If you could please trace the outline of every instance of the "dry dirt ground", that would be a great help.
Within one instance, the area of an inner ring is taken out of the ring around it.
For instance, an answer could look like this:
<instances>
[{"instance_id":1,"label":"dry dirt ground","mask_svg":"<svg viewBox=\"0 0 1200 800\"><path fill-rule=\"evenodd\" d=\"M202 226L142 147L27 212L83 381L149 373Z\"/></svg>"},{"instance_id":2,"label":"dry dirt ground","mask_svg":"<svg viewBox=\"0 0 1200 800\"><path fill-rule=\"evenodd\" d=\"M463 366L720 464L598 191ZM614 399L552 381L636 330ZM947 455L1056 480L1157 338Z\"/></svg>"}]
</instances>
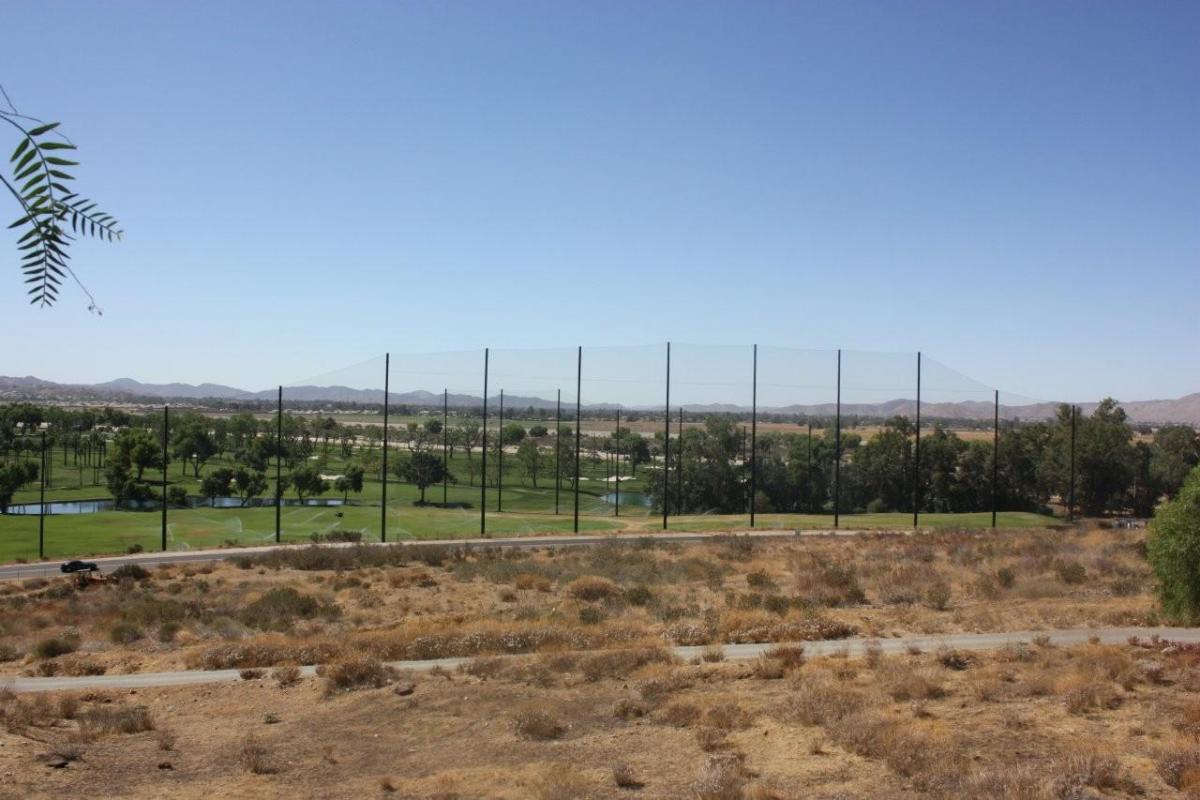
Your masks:
<instances>
[{"instance_id":1,"label":"dry dirt ground","mask_svg":"<svg viewBox=\"0 0 1200 800\"><path fill-rule=\"evenodd\" d=\"M1158 623L1140 531L1081 530L1076 532L953 533L756 543L735 539L694 547L637 543L551 552L493 552L289 549L238 564L168 568L81 590L37 581L5 589L0 606L0 672L35 675L226 667L245 668L244 682L193 688L19 696L0 690L0 798L90 795L109 797L700 798L998 797L1005 798L1176 797L1200 784L1200 652L1158 641L1061 649L1034 643L991 654L921 652L861 659L811 658L786 643L755 663L677 662L662 645L760 641ZM378 659L474 656L464 670L407 675L392 674ZM293 680L289 664L329 663L321 679Z\"/></svg>"}]
</instances>

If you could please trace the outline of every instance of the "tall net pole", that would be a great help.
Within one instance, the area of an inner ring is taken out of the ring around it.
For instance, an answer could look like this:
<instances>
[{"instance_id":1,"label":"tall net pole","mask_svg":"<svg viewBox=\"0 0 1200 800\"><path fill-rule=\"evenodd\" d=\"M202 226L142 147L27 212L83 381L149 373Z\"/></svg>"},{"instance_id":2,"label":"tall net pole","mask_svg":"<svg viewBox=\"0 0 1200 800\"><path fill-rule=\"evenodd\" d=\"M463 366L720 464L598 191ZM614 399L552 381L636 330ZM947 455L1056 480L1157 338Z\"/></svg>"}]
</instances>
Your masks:
<instances>
[{"instance_id":1,"label":"tall net pole","mask_svg":"<svg viewBox=\"0 0 1200 800\"><path fill-rule=\"evenodd\" d=\"M46 510L45 494L46 486L46 474L47 460L46 449L47 443L44 429L41 434L40 468L39 472L40 478L39 521L39 559L45 559L44 542L44 534Z\"/></svg>"},{"instance_id":2,"label":"tall net pole","mask_svg":"<svg viewBox=\"0 0 1200 800\"><path fill-rule=\"evenodd\" d=\"M555 516L559 515L560 511L560 498L561 476L560 462L561 446L561 389L556 389L556 398L555 461Z\"/></svg>"},{"instance_id":3,"label":"tall net pole","mask_svg":"<svg viewBox=\"0 0 1200 800\"><path fill-rule=\"evenodd\" d=\"M666 393L664 417L664 448L662 502L663 508L663 529L667 531L668 525L669 503L670 446L670 342L668 341L666 347L666 376L665 389Z\"/></svg>"},{"instance_id":4,"label":"tall net pole","mask_svg":"<svg viewBox=\"0 0 1200 800\"><path fill-rule=\"evenodd\" d=\"M684 410L681 404L678 410L678 432L679 436L677 482L677 514L681 516L684 512L684 495L683 486L684 464Z\"/></svg>"},{"instance_id":5,"label":"tall net pole","mask_svg":"<svg viewBox=\"0 0 1200 800\"><path fill-rule=\"evenodd\" d=\"M582 349L580 345L577 350L577 385L576 408L575 445L574 515L573 520L573 531L579 533L579 512L581 436L581 387L582 365Z\"/></svg>"},{"instance_id":6,"label":"tall net pole","mask_svg":"<svg viewBox=\"0 0 1200 800\"><path fill-rule=\"evenodd\" d=\"M165 552L167 548L167 475L169 428L169 406L164 405L163 414L163 443L162 452L163 468L161 490L161 504L160 549Z\"/></svg>"},{"instance_id":7,"label":"tall net pole","mask_svg":"<svg viewBox=\"0 0 1200 800\"><path fill-rule=\"evenodd\" d=\"M838 409L834 415L833 438L833 528L838 527L839 518L841 514L841 384L841 348L838 348Z\"/></svg>"},{"instance_id":8,"label":"tall net pole","mask_svg":"<svg viewBox=\"0 0 1200 800\"><path fill-rule=\"evenodd\" d=\"M814 508L813 489L812 460L812 424L810 420L807 425L807 467L806 471L807 487L807 499L806 506L809 513L812 513Z\"/></svg>"},{"instance_id":9,"label":"tall net pole","mask_svg":"<svg viewBox=\"0 0 1200 800\"><path fill-rule=\"evenodd\" d=\"M448 388L444 388L443 413L443 425L442 429L443 435L443 509L448 506L449 448L448 407Z\"/></svg>"},{"instance_id":10,"label":"tall net pole","mask_svg":"<svg viewBox=\"0 0 1200 800\"><path fill-rule=\"evenodd\" d=\"M992 529L997 528L997 500L998 466L999 419L999 390L994 390L994 416L993 439L993 454L991 495Z\"/></svg>"},{"instance_id":11,"label":"tall net pole","mask_svg":"<svg viewBox=\"0 0 1200 800\"><path fill-rule=\"evenodd\" d=\"M381 542L386 542L387 520L388 455L389 449L389 406L390 384L390 352L385 357L385 380L383 414L383 438L382 461L381 490Z\"/></svg>"},{"instance_id":12,"label":"tall net pole","mask_svg":"<svg viewBox=\"0 0 1200 800\"><path fill-rule=\"evenodd\" d=\"M486 536L486 513L487 457L488 442L487 435L488 405L488 383L489 349L485 348L484 357L483 400L482 447L480 521L480 536Z\"/></svg>"},{"instance_id":13,"label":"tall net pole","mask_svg":"<svg viewBox=\"0 0 1200 800\"><path fill-rule=\"evenodd\" d=\"M1070 464L1069 468L1068 513L1068 521L1074 521L1075 497L1075 473L1076 463L1075 459L1076 443L1077 406L1071 405L1070 428L1070 451L1069 456Z\"/></svg>"},{"instance_id":14,"label":"tall net pole","mask_svg":"<svg viewBox=\"0 0 1200 800\"><path fill-rule=\"evenodd\" d=\"M497 458L497 512L502 511L503 462L504 454L504 389L501 389L499 400L499 415L497 437L497 447L498 451Z\"/></svg>"},{"instance_id":15,"label":"tall net pole","mask_svg":"<svg viewBox=\"0 0 1200 800\"><path fill-rule=\"evenodd\" d=\"M918 350L917 357L916 405L915 445L914 454L913 483L913 527L917 528L919 524L920 498L920 454L921 414L921 354Z\"/></svg>"},{"instance_id":16,"label":"tall net pole","mask_svg":"<svg viewBox=\"0 0 1200 800\"><path fill-rule=\"evenodd\" d=\"M752 392L752 415L750 457L751 472L750 479L750 528L755 527L755 508L757 465L756 435L757 425L757 344L753 344Z\"/></svg>"},{"instance_id":17,"label":"tall net pole","mask_svg":"<svg viewBox=\"0 0 1200 800\"><path fill-rule=\"evenodd\" d=\"M621 477L620 466L620 408L616 409L616 431L614 441L614 447L615 451L613 459L615 482L615 491L614 516L619 517L620 503L620 481Z\"/></svg>"},{"instance_id":18,"label":"tall net pole","mask_svg":"<svg viewBox=\"0 0 1200 800\"><path fill-rule=\"evenodd\" d=\"M283 491L282 478L283 445L282 430L282 386L279 385L277 399L277 426L276 455L275 528L275 540L278 544L281 539L281 507ZM385 462L386 466L386 423L385 425Z\"/></svg>"}]
</instances>

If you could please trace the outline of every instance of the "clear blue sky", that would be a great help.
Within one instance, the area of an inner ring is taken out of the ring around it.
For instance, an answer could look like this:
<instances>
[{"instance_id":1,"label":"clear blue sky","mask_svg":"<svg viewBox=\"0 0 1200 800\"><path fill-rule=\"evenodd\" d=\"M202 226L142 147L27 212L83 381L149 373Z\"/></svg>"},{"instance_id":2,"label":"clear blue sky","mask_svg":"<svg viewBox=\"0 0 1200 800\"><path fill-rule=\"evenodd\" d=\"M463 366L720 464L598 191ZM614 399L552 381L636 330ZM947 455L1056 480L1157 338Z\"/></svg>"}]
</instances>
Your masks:
<instances>
[{"instance_id":1,"label":"clear blue sky","mask_svg":"<svg viewBox=\"0 0 1200 800\"><path fill-rule=\"evenodd\" d=\"M81 151L80 185L121 218L128 236L119 246L80 243L73 263L106 312L95 318L73 287L51 311L25 307L10 231L0 239L9 268L0 273L0 373L64 380L218 381L257 389L316 375L385 351L692 341L925 351L991 385L1038 398L1146 398L1200 391L1200 269L1200 5L1190 2L681 2L29 3L3 0L0 78L22 113L61 120Z\"/></svg>"}]
</instances>

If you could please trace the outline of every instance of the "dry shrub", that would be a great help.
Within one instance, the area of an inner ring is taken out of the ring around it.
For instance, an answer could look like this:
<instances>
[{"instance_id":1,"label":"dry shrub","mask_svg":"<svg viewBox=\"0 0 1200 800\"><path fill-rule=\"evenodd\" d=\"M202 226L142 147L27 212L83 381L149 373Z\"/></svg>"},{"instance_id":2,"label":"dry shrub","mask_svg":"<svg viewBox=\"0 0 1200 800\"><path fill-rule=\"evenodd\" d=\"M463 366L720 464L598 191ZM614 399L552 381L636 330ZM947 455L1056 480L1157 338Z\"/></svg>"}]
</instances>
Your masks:
<instances>
[{"instance_id":1,"label":"dry shrub","mask_svg":"<svg viewBox=\"0 0 1200 800\"><path fill-rule=\"evenodd\" d=\"M833 677L831 673L823 671L801 674L795 684L795 688L784 710L785 716L796 719L804 725L825 725L834 722L864 706L868 699L864 693L847 687Z\"/></svg>"},{"instance_id":2,"label":"dry shrub","mask_svg":"<svg viewBox=\"0 0 1200 800\"><path fill-rule=\"evenodd\" d=\"M567 729L562 723L545 711L534 709L519 712L513 719L513 727L518 736L535 741L547 741L557 739L564 735Z\"/></svg>"},{"instance_id":3,"label":"dry shrub","mask_svg":"<svg viewBox=\"0 0 1200 800\"><path fill-rule=\"evenodd\" d=\"M947 798L995 798L1005 800L1051 800L1060 796L1045 779L1036 774L1032 767L1025 765L1009 764L1002 768L975 768L956 776L943 774L940 789L940 796Z\"/></svg>"},{"instance_id":4,"label":"dry shrub","mask_svg":"<svg viewBox=\"0 0 1200 800\"><path fill-rule=\"evenodd\" d=\"M158 749L165 752L173 750L177 740L176 733L167 729L162 729L158 731L156 739Z\"/></svg>"},{"instance_id":5,"label":"dry shrub","mask_svg":"<svg viewBox=\"0 0 1200 800\"><path fill-rule=\"evenodd\" d=\"M495 678L504 672L506 665L503 659L495 657L473 659L460 667L462 671L474 677L482 679Z\"/></svg>"},{"instance_id":6,"label":"dry shrub","mask_svg":"<svg viewBox=\"0 0 1200 800\"><path fill-rule=\"evenodd\" d=\"M132 734L155 729L155 724L149 709L145 706L100 706L90 708L80 716L80 728L92 737L110 733Z\"/></svg>"},{"instance_id":7,"label":"dry shrub","mask_svg":"<svg viewBox=\"0 0 1200 800\"><path fill-rule=\"evenodd\" d=\"M782 663L786 672L791 672L801 667L805 662L804 647L799 645L779 645L766 650L765 656Z\"/></svg>"},{"instance_id":8,"label":"dry shrub","mask_svg":"<svg viewBox=\"0 0 1200 800\"><path fill-rule=\"evenodd\" d=\"M676 702L666 706L659 712L663 722L674 727L689 727L699 720L702 712L695 704L684 702Z\"/></svg>"},{"instance_id":9,"label":"dry shrub","mask_svg":"<svg viewBox=\"0 0 1200 800\"><path fill-rule=\"evenodd\" d=\"M301 671L299 667L295 665L283 665L273 669L273 675L279 687L286 688L294 685L301 680Z\"/></svg>"},{"instance_id":10,"label":"dry shrub","mask_svg":"<svg viewBox=\"0 0 1200 800\"><path fill-rule=\"evenodd\" d=\"M732 611L722 616L718 631L721 641L729 643L767 643L838 639L853 635L857 631L853 626L827 617L817 612L791 616L782 620L775 616L761 612Z\"/></svg>"},{"instance_id":11,"label":"dry shrub","mask_svg":"<svg viewBox=\"0 0 1200 800\"><path fill-rule=\"evenodd\" d=\"M723 731L728 731L744 729L750 727L753 722L754 716L735 702L729 703L720 703L709 708L706 714L706 719L709 725Z\"/></svg>"},{"instance_id":12,"label":"dry shrub","mask_svg":"<svg viewBox=\"0 0 1200 800\"><path fill-rule=\"evenodd\" d=\"M1182 740L1159 751L1155 758L1156 771L1166 784L1176 789L1183 789L1200 784L1200 748L1193 742Z\"/></svg>"},{"instance_id":13,"label":"dry shrub","mask_svg":"<svg viewBox=\"0 0 1200 800\"><path fill-rule=\"evenodd\" d=\"M614 766L612 771L612 775L614 783L617 787L625 789L638 789L642 788L644 784L638 780L631 766L626 763L621 763Z\"/></svg>"},{"instance_id":14,"label":"dry shrub","mask_svg":"<svg viewBox=\"0 0 1200 800\"><path fill-rule=\"evenodd\" d=\"M793 559L792 568L795 573L795 588L799 598L810 605L833 607L865 604L866 600L865 594L859 583L854 565L847 561L836 561L823 559L811 554L807 559L799 557Z\"/></svg>"},{"instance_id":15,"label":"dry shrub","mask_svg":"<svg viewBox=\"0 0 1200 800\"><path fill-rule=\"evenodd\" d=\"M617 718L625 720L643 717L650 710L645 704L631 698L624 698L615 704L613 713Z\"/></svg>"},{"instance_id":16,"label":"dry shrub","mask_svg":"<svg viewBox=\"0 0 1200 800\"><path fill-rule=\"evenodd\" d=\"M265 675L264 670L257 668L240 669L239 676L242 680L255 680L260 679Z\"/></svg>"},{"instance_id":17,"label":"dry shrub","mask_svg":"<svg viewBox=\"0 0 1200 800\"><path fill-rule=\"evenodd\" d=\"M382 688L396 678L396 670L376 659L364 657L340 661L318 669L318 674L325 679L325 691L328 696L339 691L351 691L364 688Z\"/></svg>"},{"instance_id":18,"label":"dry shrub","mask_svg":"<svg viewBox=\"0 0 1200 800\"><path fill-rule=\"evenodd\" d=\"M586 657L582 660L580 667L583 674L590 682L606 678L622 678L648 664L671 664L677 661L669 649L661 647L646 647L633 649L609 651Z\"/></svg>"},{"instance_id":19,"label":"dry shrub","mask_svg":"<svg viewBox=\"0 0 1200 800\"><path fill-rule=\"evenodd\" d=\"M787 668L784 662L764 655L760 657L753 662L753 675L757 678L767 680L775 680L782 679L787 672Z\"/></svg>"},{"instance_id":20,"label":"dry shrub","mask_svg":"<svg viewBox=\"0 0 1200 800\"><path fill-rule=\"evenodd\" d=\"M586 575L578 578L567 585L566 590L568 595L576 599L591 602L606 600L620 594L620 590L616 583L609 579L598 576Z\"/></svg>"},{"instance_id":21,"label":"dry shrub","mask_svg":"<svg viewBox=\"0 0 1200 800\"><path fill-rule=\"evenodd\" d=\"M514 576L513 583L515 588L522 591L533 590L544 592L549 592L552 587L552 583L550 579L544 576L531 573L521 573Z\"/></svg>"},{"instance_id":22,"label":"dry shrub","mask_svg":"<svg viewBox=\"0 0 1200 800\"><path fill-rule=\"evenodd\" d=\"M705 647L700 654L701 661L707 663L716 663L725 661L725 656L723 647L719 645L711 645Z\"/></svg>"},{"instance_id":23,"label":"dry shrub","mask_svg":"<svg viewBox=\"0 0 1200 800\"><path fill-rule=\"evenodd\" d=\"M727 742L725 732L710 726L701 726L695 730L695 735L698 746L705 752L713 752L726 746Z\"/></svg>"},{"instance_id":24,"label":"dry shrub","mask_svg":"<svg viewBox=\"0 0 1200 800\"><path fill-rule=\"evenodd\" d=\"M264 637L257 640L232 642L213 647L188 659L188 666L208 670L274 667L278 665L295 664L309 665L327 663L335 660L342 656L342 644L326 640L310 641L297 641L284 639L280 637Z\"/></svg>"},{"instance_id":25,"label":"dry shrub","mask_svg":"<svg viewBox=\"0 0 1200 800\"><path fill-rule=\"evenodd\" d=\"M1065 790L1087 786L1099 789L1123 789L1128 790L1136 788L1132 781L1122 768L1119 760L1112 753L1103 751L1093 747L1085 747L1070 753L1060 762L1058 770L1060 786Z\"/></svg>"},{"instance_id":26,"label":"dry shrub","mask_svg":"<svg viewBox=\"0 0 1200 800\"><path fill-rule=\"evenodd\" d=\"M692 791L697 800L743 800L745 796L746 776L742 758L735 756L717 756L708 758L692 786Z\"/></svg>"},{"instance_id":27,"label":"dry shrub","mask_svg":"<svg viewBox=\"0 0 1200 800\"><path fill-rule=\"evenodd\" d=\"M559 765L545 771L535 782L533 787L537 800L584 800L592 796L592 788L590 782L582 775L569 766Z\"/></svg>"},{"instance_id":28,"label":"dry shrub","mask_svg":"<svg viewBox=\"0 0 1200 800\"><path fill-rule=\"evenodd\" d=\"M653 703L659 702L669 695L687 688L691 686L692 681L690 676L678 671L671 671L659 676L648 679L639 684L638 690L644 700Z\"/></svg>"},{"instance_id":29,"label":"dry shrub","mask_svg":"<svg viewBox=\"0 0 1200 800\"><path fill-rule=\"evenodd\" d=\"M899 702L936 699L946 696L946 690L935 675L928 671L917 668L907 662L889 660L882 663L877 671L877 680L887 695Z\"/></svg>"},{"instance_id":30,"label":"dry shrub","mask_svg":"<svg viewBox=\"0 0 1200 800\"><path fill-rule=\"evenodd\" d=\"M1067 691L1064 697L1064 702L1068 712L1074 715L1082 715L1095 710L1109 710L1117 708L1121 705L1123 699L1112 684L1096 680L1077 682L1075 686Z\"/></svg>"},{"instance_id":31,"label":"dry shrub","mask_svg":"<svg viewBox=\"0 0 1200 800\"><path fill-rule=\"evenodd\" d=\"M906 778L919 778L923 781L934 781L941 772L952 772L958 769L958 758L947 740L910 723L889 718L874 708L866 708L841 718L827 726L831 736L840 746L862 757L882 758L893 771Z\"/></svg>"},{"instance_id":32,"label":"dry shrub","mask_svg":"<svg viewBox=\"0 0 1200 800\"><path fill-rule=\"evenodd\" d=\"M58 698L57 706L58 714L62 719L72 720L78 716L81 705L80 699L75 695L68 694Z\"/></svg>"},{"instance_id":33,"label":"dry shrub","mask_svg":"<svg viewBox=\"0 0 1200 800\"><path fill-rule=\"evenodd\" d=\"M916 604L922 599L922 587L934 585L942 580L934 569L924 564L899 564L876 576L873 582L880 603L887 605Z\"/></svg>"},{"instance_id":34,"label":"dry shrub","mask_svg":"<svg viewBox=\"0 0 1200 800\"><path fill-rule=\"evenodd\" d=\"M277 770L269 750L263 742L253 734L247 734L241 741L238 757L239 762L243 769L253 774L274 774Z\"/></svg>"},{"instance_id":35,"label":"dry shrub","mask_svg":"<svg viewBox=\"0 0 1200 800\"><path fill-rule=\"evenodd\" d=\"M975 663L977 657L954 649L946 648L941 648L937 653L937 660L940 665L946 668L957 671L965 670Z\"/></svg>"}]
</instances>

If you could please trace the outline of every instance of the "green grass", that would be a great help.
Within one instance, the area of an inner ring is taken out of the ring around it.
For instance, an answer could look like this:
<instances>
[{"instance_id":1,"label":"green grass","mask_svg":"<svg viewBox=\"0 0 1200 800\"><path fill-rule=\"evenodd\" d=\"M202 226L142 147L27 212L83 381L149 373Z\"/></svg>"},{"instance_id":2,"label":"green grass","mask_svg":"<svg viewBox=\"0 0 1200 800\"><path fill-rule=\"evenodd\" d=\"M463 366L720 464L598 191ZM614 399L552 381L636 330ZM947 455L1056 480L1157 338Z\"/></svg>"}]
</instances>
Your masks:
<instances>
[{"instance_id":1,"label":"green grass","mask_svg":"<svg viewBox=\"0 0 1200 800\"><path fill-rule=\"evenodd\" d=\"M158 512L106 512L94 514L46 517L45 550L47 558L124 552L136 543L149 552L160 549L161 519ZM167 549L181 550L220 546L227 542L250 545L274 542L274 508L169 510ZM412 506L411 501L392 502L389 496L388 531L390 540L477 537L479 526L479 508L451 509ZM365 540L378 541L380 528L380 506L353 505L340 508L298 507L284 508L281 515L282 540L294 542L308 541L312 534L344 530L361 531ZM494 535L528 535L572 532L572 507L570 497L564 495L561 516L550 513L494 512L494 494L490 493L487 532ZM4 516L0 518L0 562L37 558L38 517ZM620 519L581 510L580 531L593 533L623 530L651 532L660 529L660 518L623 510ZM749 528L749 515L706 515L671 518L671 531L713 531ZM819 529L832 527L832 516L763 514L756 519L758 528ZM911 526L911 514L843 515L840 527L847 529L906 529ZM982 528L990 526L990 513L922 515L922 528ZM1000 513L997 524L1004 528L1034 528L1054 524L1055 519L1034 514Z\"/></svg>"}]
</instances>

